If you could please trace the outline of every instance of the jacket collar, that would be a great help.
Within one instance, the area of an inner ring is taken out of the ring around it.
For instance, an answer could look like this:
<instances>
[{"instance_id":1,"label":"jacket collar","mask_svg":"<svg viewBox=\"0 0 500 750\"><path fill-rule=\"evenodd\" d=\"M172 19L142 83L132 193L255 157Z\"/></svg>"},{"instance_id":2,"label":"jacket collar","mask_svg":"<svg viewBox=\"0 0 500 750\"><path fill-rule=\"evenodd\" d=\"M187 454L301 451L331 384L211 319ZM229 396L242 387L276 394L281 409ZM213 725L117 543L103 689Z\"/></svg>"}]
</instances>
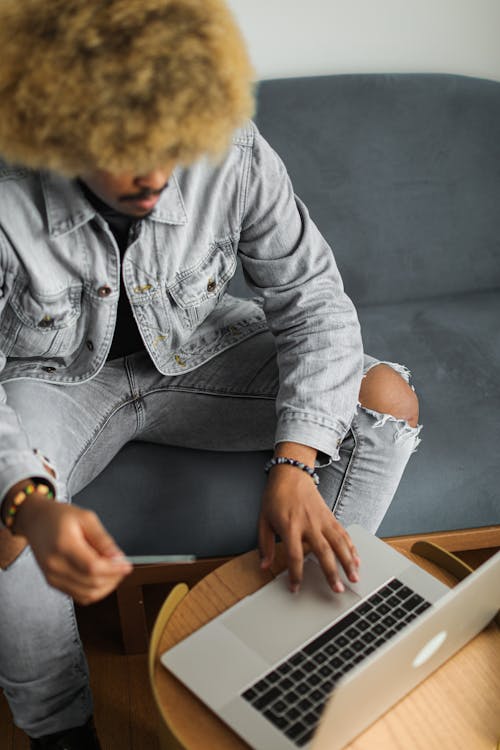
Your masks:
<instances>
[{"instance_id":1,"label":"jacket collar","mask_svg":"<svg viewBox=\"0 0 500 750\"><path fill-rule=\"evenodd\" d=\"M52 172L41 172L41 181L46 211L49 235L53 237L61 236L74 230L91 220L96 214L96 210L86 199L76 181L70 180ZM177 178L174 171L154 210L144 219L175 225L183 225L187 223L188 219L182 195Z\"/></svg>"}]
</instances>

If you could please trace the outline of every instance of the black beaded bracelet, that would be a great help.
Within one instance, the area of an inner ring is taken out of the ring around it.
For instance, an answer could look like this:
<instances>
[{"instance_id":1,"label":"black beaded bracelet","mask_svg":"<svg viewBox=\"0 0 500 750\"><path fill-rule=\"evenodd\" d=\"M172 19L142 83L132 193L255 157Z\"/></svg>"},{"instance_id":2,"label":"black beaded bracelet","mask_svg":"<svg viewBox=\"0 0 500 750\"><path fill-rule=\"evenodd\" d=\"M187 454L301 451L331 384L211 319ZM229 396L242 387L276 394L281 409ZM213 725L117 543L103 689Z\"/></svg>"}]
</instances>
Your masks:
<instances>
[{"instance_id":1,"label":"black beaded bracelet","mask_svg":"<svg viewBox=\"0 0 500 750\"><path fill-rule=\"evenodd\" d=\"M312 479L315 485L318 486L319 484L319 477L315 470L309 466L295 459L281 456L270 459L266 464L265 467L265 472L268 473L273 466L282 464L286 464L294 466L306 472Z\"/></svg>"}]
</instances>

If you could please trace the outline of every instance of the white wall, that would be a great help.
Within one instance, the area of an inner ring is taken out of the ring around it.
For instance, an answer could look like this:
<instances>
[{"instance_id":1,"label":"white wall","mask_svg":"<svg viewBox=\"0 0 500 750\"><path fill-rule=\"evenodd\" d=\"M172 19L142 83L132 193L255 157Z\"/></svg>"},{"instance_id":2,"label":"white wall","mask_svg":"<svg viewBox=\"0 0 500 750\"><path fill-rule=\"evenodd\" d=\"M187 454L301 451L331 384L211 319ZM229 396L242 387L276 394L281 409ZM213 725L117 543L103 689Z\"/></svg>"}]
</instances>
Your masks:
<instances>
[{"instance_id":1,"label":"white wall","mask_svg":"<svg viewBox=\"0 0 500 750\"><path fill-rule=\"evenodd\" d=\"M244 33L259 79L332 73L383 72L439 72L458 73L500 80L500 0L228 0Z\"/></svg>"}]
</instances>

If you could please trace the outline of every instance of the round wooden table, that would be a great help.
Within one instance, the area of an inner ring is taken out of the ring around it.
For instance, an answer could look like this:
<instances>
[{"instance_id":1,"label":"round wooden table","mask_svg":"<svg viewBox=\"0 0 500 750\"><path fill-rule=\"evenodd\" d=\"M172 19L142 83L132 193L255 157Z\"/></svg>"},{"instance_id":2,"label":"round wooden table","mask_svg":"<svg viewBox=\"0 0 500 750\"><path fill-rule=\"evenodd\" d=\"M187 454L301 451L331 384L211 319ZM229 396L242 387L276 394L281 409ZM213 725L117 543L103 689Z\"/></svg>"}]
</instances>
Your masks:
<instances>
[{"instance_id":1,"label":"round wooden table","mask_svg":"<svg viewBox=\"0 0 500 750\"><path fill-rule=\"evenodd\" d=\"M500 733L500 629L493 623L450 660L347 746L351 750L480 750L495 750ZM262 586L285 568L284 551L280 548L271 572L260 571L258 553L254 551L238 557L216 569L196 585L182 600L173 613L160 637L156 651L153 676L158 703L165 723L180 747L189 750L248 750L249 746L241 739L160 664L159 655L238 601ZM450 585L456 584L456 579L422 558L409 554L417 562Z\"/></svg>"}]
</instances>

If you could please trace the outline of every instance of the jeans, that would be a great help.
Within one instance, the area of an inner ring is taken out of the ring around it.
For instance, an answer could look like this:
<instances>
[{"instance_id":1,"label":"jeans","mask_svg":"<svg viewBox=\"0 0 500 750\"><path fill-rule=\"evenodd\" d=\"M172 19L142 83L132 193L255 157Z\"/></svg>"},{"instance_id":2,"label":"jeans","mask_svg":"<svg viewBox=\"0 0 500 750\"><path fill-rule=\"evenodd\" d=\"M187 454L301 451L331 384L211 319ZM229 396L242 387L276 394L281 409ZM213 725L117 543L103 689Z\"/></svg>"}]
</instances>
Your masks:
<instances>
[{"instance_id":1,"label":"jeans","mask_svg":"<svg viewBox=\"0 0 500 750\"><path fill-rule=\"evenodd\" d=\"M273 448L276 419L274 407L278 381L274 342L270 334L264 331L182 376L161 376L145 352L108 362L93 379L80 385L63 386L35 380L19 380L5 383L8 399L36 447L51 460L58 472L56 483L58 499L65 502L97 476L126 442L133 439L181 446L222 450L261 450ZM0 680L17 725L34 738L83 724L93 711L87 671L71 599L47 585L28 546L0 576ZM407 462L419 441L419 429L388 415L379 414L359 406L340 450L340 459L320 469L320 493L342 524L358 523L375 533L393 497ZM365 355L365 372L379 362ZM405 379L409 377L405 368L392 364Z\"/></svg>"}]
</instances>

